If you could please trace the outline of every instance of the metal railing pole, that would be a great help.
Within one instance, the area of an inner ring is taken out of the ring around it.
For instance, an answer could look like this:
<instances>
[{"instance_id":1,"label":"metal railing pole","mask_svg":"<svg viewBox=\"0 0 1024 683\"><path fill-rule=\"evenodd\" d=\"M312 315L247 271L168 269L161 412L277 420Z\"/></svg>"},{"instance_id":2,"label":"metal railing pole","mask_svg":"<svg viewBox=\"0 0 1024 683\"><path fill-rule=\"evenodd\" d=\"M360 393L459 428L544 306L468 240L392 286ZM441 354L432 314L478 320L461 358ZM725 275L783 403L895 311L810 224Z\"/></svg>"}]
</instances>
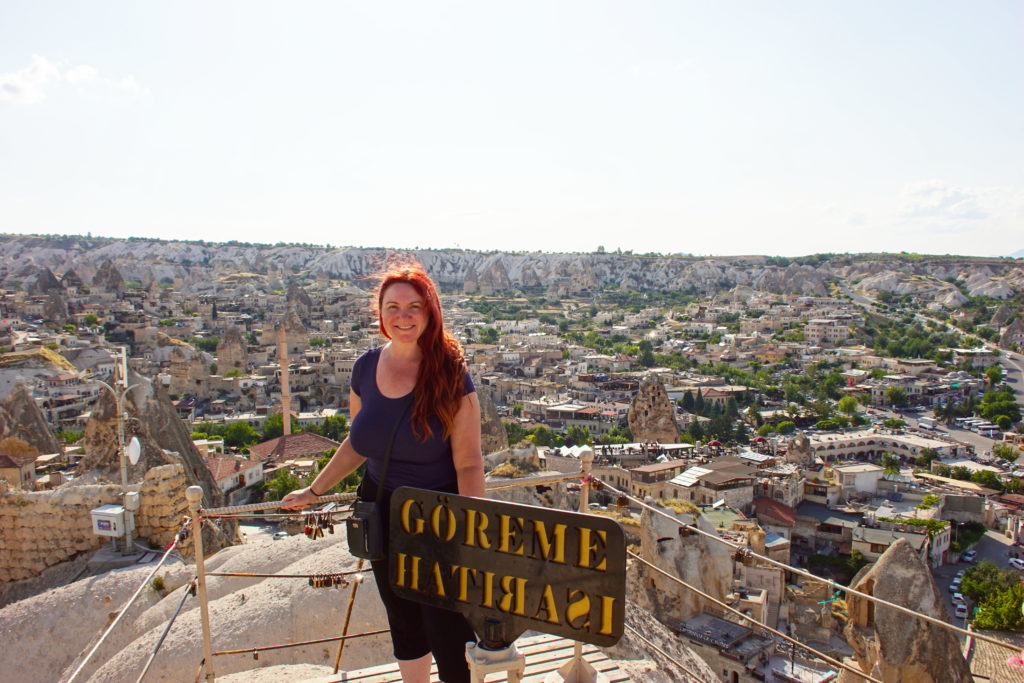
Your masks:
<instances>
[{"instance_id":1,"label":"metal railing pole","mask_svg":"<svg viewBox=\"0 0 1024 683\"><path fill-rule=\"evenodd\" d=\"M203 494L202 488L198 486L189 486L185 493L192 519L192 532L195 552L198 595L200 601L205 677L209 683L214 683L215 677L212 651L208 601L207 597L202 538L202 515L200 506Z\"/></svg>"},{"instance_id":2,"label":"metal railing pole","mask_svg":"<svg viewBox=\"0 0 1024 683\"><path fill-rule=\"evenodd\" d=\"M357 591L362 579L361 575L357 574L351 585L349 600L343 625L342 639L339 643L333 670L333 674L337 674L339 670L342 657L346 642L346 638ZM364 561L361 557L357 564L357 571L363 570Z\"/></svg>"}]
</instances>

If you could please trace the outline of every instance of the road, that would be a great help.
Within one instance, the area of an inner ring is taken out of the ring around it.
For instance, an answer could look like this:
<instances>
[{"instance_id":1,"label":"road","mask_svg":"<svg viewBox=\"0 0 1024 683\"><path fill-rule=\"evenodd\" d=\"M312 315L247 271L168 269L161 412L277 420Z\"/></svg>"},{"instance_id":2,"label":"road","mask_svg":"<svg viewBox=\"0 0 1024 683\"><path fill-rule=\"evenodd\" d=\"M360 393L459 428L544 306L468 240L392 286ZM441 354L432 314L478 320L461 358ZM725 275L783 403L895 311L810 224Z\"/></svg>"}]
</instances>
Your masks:
<instances>
[{"instance_id":1,"label":"road","mask_svg":"<svg viewBox=\"0 0 1024 683\"><path fill-rule=\"evenodd\" d=\"M1010 545L1010 540L1003 534L990 529L974 547L978 554L975 563L960 562L941 566L931 571L937 586L944 596L951 623L957 626L965 627L965 619L955 617L952 598L953 592L948 589L956 573L961 570L965 570L984 560L990 561L1000 568L1009 569L1007 550Z\"/></svg>"}]
</instances>

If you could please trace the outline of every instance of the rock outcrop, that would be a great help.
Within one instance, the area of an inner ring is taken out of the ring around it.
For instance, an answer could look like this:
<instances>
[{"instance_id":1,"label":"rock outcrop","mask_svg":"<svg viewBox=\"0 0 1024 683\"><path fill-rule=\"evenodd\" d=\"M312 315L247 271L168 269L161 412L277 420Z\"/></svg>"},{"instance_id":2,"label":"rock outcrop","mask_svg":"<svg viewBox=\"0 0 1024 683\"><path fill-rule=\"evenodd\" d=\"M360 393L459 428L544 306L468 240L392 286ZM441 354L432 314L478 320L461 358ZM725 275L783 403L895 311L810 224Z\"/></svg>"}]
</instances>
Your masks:
<instances>
[{"instance_id":1,"label":"rock outcrop","mask_svg":"<svg viewBox=\"0 0 1024 683\"><path fill-rule=\"evenodd\" d=\"M216 352L218 371L222 375L232 370L246 372L248 367L248 358L246 341L238 327L233 325L225 331L218 344Z\"/></svg>"},{"instance_id":2,"label":"rock outcrop","mask_svg":"<svg viewBox=\"0 0 1024 683\"><path fill-rule=\"evenodd\" d=\"M23 440L43 454L59 453L61 449L42 413L25 385L19 383L7 396L0 401L0 439L12 436Z\"/></svg>"},{"instance_id":3,"label":"rock outcrop","mask_svg":"<svg viewBox=\"0 0 1024 683\"><path fill-rule=\"evenodd\" d=\"M481 451L485 455L509 448L507 433L501 419L493 402L486 392L477 392L478 399L481 407Z\"/></svg>"},{"instance_id":4,"label":"rock outcrop","mask_svg":"<svg viewBox=\"0 0 1024 683\"><path fill-rule=\"evenodd\" d=\"M850 620L845 630L845 637L854 650L857 664L864 672L885 681L911 681L923 683L969 683L974 680L956 638L950 631L853 595L847 598ZM906 540L899 538L853 586L857 590L942 620L949 621L944 597L936 586L927 567ZM860 679L845 672L840 681Z\"/></svg>"},{"instance_id":5,"label":"rock outcrop","mask_svg":"<svg viewBox=\"0 0 1024 683\"><path fill-rule=\"evenodd\" d=\"M640 523L640 555L649 562L719 600L723 600L732 588L733 562L731 551L727 546L694 533L688 533L678 524L645 508ZM637 606L652 613L661 620L685 620L712 606L696 593L639 564L628 572L628 589ZM677 512L669 507L663 510L680 520L713 534L714 527L695 507L693 512Z\"/></svg>"},{"instance_id":6,"label":"rock outcrop","mask_svg":"<svg viewBox=\"0 0 1024 683\"><path fill-rule=\"evenodd\" d=\"M92 281L92 285L95 290L119 294L123 292L125 287L124 279L121 273L111 260L107 259L101 264Z\"/></svg>"},{"instance_id":7,"label":"rock outcrop","mask_svg":"<svg viewBox=\"0 0 1024 683\"><path fill-rule=\"evenodd\" d=\"M612 284L625 288L656 291L678 290L709 294L744 286L755 291L813 295L827 295L829 280L845 280L871 290L913 295L926 302L945 301L952 305L963 296L948 279L960 280L970 294L1006 298L1024 289L1024 263L1007 259L931 257L904 258L885 254L839 255L806 263L785 263L754 256L702 258L682 255L640 256L629 254L500 253L459 250L412 250L402 255L420 261L443 288L471 293L492 294L544 287L548 296L585 294ZM65 273L71 270L85 278L94 273L97 291L123 292L123 273L144 283L150 280L172 283L181 292L212 293L222 286L222 273L242 271L263 274L266 280L253 282L262 290L285 288L284 281L297 273L356 281L377 270L392 251L375 249L185 243L161 241L0 236L0 280L7 288L23 288L41 267ZM293 305L302 307L301 296L293 296Z\"/></svg>"},{"instance_id":8,"label":"rock outcrop","mask_svg":"<svg viewBox=\"0 0 1024 683\"><path fill-rule=\"evenodd\" d=\"M124 420L126 441L134 436L138 438L142 446L138 464L128 466L128 483L140 482L148 469L168 464L183 463L190 484L198 484L213 496L208 500L211 505L220 505L219 490L193 443L187 425L180 419L166 394L158 386L134 373L129 373L129 390L126 395ZM118 448L116 401L109 391L103 391L99 395L86 428L83 443L86 454L79 463L78 474L92 473L103 479L120 482L120 456Z\"/></svg>"},{"instance_id":9,"label":"rock outcrop","mask_svg":"<svg viewBox=\"0 0 1024 683\"><path fill-rule=\"evenodd\" d=\"M639 442L676 443L679 431L675 418L675 410L663 386L655 375L647 375L642 382L630 405L627 417L629 428L635 440Z\"/></svg>"}]
</instances>

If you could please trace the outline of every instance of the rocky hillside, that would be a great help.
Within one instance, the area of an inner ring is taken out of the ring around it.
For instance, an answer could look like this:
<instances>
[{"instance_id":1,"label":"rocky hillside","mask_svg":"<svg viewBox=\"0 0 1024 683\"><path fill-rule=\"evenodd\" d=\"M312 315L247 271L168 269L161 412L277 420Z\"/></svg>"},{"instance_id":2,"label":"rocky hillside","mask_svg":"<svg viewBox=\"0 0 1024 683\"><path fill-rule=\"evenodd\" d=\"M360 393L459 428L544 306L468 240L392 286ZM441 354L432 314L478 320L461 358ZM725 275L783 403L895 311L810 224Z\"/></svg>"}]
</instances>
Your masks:
<instances>
[{"instance_id":1,"label":"rocky hillside","mask_svg":"<svg viewBox=\"0 0 1024 683\"><path fill-rule=\"evenodd\" d=\"M412 250L398 255L420 260L446 290L486 294L525 290L560 295L584 294L611 285L637 290L676 290L708 294L741 286L760 291L826 295L830 281L844 281L870 290L920 294L926 298L956 305L957 297L983 295L1006 299L1024 290L1024 263L1020 259L876 254L821 255L791 259L757 256L697 257L686 255L642 255L611 253L478 252L459 250ZM395 252L379 249L318 247L306 245L266 245L72 237L8 236L0 236L0 282L4 287L36 292L56 292L54 285L68 286L71 282L100 283L108 287L118 276L146 287L156 283L172 284L183 291L210 292L225 286L229 279L237 285L239 272L247 274L246 285L255 289L276 288L293 275L358 281L377 271Z\"/></svg>"}]
</instances>

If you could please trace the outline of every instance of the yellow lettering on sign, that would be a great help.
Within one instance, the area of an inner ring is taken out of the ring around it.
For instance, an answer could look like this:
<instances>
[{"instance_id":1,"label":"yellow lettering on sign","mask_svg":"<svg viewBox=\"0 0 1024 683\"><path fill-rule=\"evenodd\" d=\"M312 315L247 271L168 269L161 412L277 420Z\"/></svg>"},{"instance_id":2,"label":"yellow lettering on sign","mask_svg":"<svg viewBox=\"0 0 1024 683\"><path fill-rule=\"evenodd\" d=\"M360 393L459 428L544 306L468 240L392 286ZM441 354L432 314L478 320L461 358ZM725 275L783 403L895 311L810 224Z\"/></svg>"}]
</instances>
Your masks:
<instances>
[{"instance_id":1,"label":"yellow lettering on sign","mask_svg":"<svg viewBox=\"0 0 1024 683\"><path fill-rule=\"evenodd\" d=\"M590 610L590 598L583 590L568 590L568 604L566 610L566 621L572 628L580 630L587 629L590 624L589 616ZM583 623L579 623L581 619Z\"/></svg>"},{"instance_id":2,"label":"yellow lettering on sign","mask_svg":"<svg viewBox=\"0 0 1024 683\"><path fill-rule=\"evenodd\" d=\"M494 608L494 583L495 575L493 572L483 571L484 577L483 597L481 606L490 608Z\"/></svg>"},{"instance_id":3,"label":"yellow lettering on sign","mask_svg":"<svg viewBox=\"0 0 1024 683\"><path fill-rule=\"evenodd\" d=\"M565 539L566 525L559 523L554 525L553 535L552 539L543 521L533 519L533 545L532 554L543 559L563 564L565 563ZM554 549L553 556L549 557Z\"/></svg>"},{"instance_id":4,"label":"yellow lettering on sign","mask_svg":"<svg viewBox=\"0 0 1024 683\"><path fill-rule=\"evenodd\" d=\"M499 540L498 551L518 555L524 555L522 534L524 523L523 517L512 517L508 515L502 514L499 517Z\"/></svg>"},{"instance_id":5,"label":"yellow lettering on sign","mask_svg":"<svg viewBox=\"0 0 1024 683\"><path fill-rule=\"evenodd\" d=\"M475 582L478 570L469 567L453 565L452 570L452 575L457 577L457 585L458 591L456 599L462 602L468 602L468 576L471 571Z\"/></svg>"},{"instance_id":6,"label":"yellow lettering on sign","mask_svg":"<svg viewBox=\"0 0 1024 683\"><path fill-rule=\"evenodd\" d=\"M435 561L431 570L434 581L435 591L436 595L440 597L446 597L446 593L442 574L440 564Z\"/></svg>"},{"instance_id":7,"label":"yellow lettering on sign","mask_svg":"<svg viewBox=\"0 0 1024 683\"><path fill-rule=\"evenodd\" d=\"M550 623L558 625L560 624L552 587L547 583L542 592L537 610L533 617L536 620L542 618L541 613L545 611L547 616L543 619Z\"/></svg>"},{"instance_id":8,"label":"yellow lettering on sign","mask_svg":"<svg viewBox=\"0 0 1024 683\"><path fill-rule=\"evenodd\" d=\"M613 608L615 599L608 596L600 596L601 600L601 605L600 628L598 632L601 635L612 635Z\"/></svg>"},{"instance_id":9,"label":"yellow lettering on sign","mask_svg":"<svg viewBox=\"0 0 1024 683\"><path fill-rule=\"evenodd\" d=\"M501 580L501 586L503 593L498 605L498 609L505 612L509 612L518 616L525 616L525 588L527 579L510 576L504 576Z\"/></svg>"},{"instance_id":10,"label":"yellow lettering on sign","mask_svg":"<svg viewBox=\"0 0 1024 683\"><path fill-rule=\"evenodd\" d=\"M445 504L438 504L432 511L430 520L431 524L431 531L436 538L443 541L450 541L454 538L457 528L454 512ZM445 535L442 535L441 526L441 517L443 511L447 513L445 520L446 524Z\"/></svg>"},{"instance_id":11,"label":"yellow lettering on sign","mask_svg":"<svg viewBox=\"0 0 1024 683\"><path fill-rule=\"evenodd\" d=\"M465 522L466 526L465 533L464 545L473 547L478 545L481 549L487 550L491 548L491 543L485 532L489 525L489 518L487 514L468 507L465 511Z\"/></svg>"},{"instance_id":12,"label":"yellow lettering on sign","mask_svg":"<svg viewBox=\"0 0 1024 683\"><path fill-rule=\"evenodd\" d=\"M588 528L582 527L579 530L579 554L577 566L584 568L592 568L601 571L605 571L607 564L607 557L605 552L606 538L606 531L602 530L592 530ZM594 555L597 555L598 560L594 566L591 565L594 560ZM598 554L599 549L598 545L600 542L600 553Z\"/></svg>"},{"instance_id":13,"label":"yellow lettering on sign","mask_svg":"<svg viewBox=\"0 0 1024 683\"><path fill-rule=\"evenodd\" d=\"M410 556L403 553L396 553L396 578L395 582L397 586L406 587L406 580L409 580L408 588L415 590L419 590L419 566L421 558L418 556ZM407 558L409 560L408 567L406 562Z\"/></svg>"},{"instance_id":14,"label":"yellow lettering on sign","mask_svg":"<svg viewBox=\"0 0 1024 683\"><path fill-rule=\"evenodd\" d=\"M403 502L400 512L401 524L403 529L406 533L415 535L423 533L424 527L424 521L422 518L422 504L412 499L408 499ZM414 505L417 509L418 514L414 519L410 514Z\"/></svg>"}]
</instances>

